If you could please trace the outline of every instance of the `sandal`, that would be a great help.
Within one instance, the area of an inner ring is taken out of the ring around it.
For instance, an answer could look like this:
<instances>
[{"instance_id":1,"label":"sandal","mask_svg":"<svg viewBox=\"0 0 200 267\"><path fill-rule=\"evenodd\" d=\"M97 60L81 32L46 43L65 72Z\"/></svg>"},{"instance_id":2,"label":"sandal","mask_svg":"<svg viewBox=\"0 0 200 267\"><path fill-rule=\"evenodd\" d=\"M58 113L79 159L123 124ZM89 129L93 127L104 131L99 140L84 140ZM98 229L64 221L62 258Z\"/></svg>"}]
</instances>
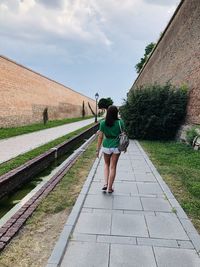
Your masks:
<instances>
[{"instance_id":1,"label":"sandal","mask_svg":"<svg viewBox=\"0 0 200 267\"><path fill-rule=\"evenodd\" d=\"M102 189L103 192L104 190L104 193L107 189L107 184L105 184Z\"/></svg>"},{"instance_id":2,"label":"sandal","mask_svg":"<svg viewBox=\"0 0 200 267\"><path fill-rule=\"evenodd\" d=\"M109 189L108 192L110 194L114 192L114 189Z\"/></svg>"}]
</instances>

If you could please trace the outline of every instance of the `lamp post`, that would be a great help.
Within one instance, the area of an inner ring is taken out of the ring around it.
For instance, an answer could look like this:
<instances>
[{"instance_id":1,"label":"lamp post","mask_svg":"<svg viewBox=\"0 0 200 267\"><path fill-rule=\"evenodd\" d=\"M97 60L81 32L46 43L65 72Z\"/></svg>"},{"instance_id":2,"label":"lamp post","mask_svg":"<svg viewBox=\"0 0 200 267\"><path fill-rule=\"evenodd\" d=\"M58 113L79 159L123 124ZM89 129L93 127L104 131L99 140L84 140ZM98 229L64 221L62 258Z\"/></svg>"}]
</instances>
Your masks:
<instances>
[{"instance_id":1,"label":"lamp post","mask_svg":"<svg viewBox=\"0 0 200 267\"><path fill-rule=\"evenodd\" d=\"M97 121L97 103L99 96L99 94L97 93L95 94L96 104L96 109L95 120L95 124Z\"/></svg>"}]
</instances>

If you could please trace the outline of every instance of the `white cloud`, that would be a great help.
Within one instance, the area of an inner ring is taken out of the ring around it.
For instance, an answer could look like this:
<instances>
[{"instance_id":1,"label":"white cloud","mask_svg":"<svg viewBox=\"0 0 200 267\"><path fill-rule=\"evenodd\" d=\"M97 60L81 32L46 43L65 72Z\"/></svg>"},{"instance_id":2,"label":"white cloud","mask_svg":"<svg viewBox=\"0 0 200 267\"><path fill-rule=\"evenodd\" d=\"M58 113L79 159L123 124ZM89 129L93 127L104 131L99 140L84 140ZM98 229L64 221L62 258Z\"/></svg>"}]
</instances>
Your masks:
<instances>
[{"instance_id":1,"label":"white cloud","mask_svg":"<svg viewBox=\"0 0 200 267\"><path fill-rule=\"evenodd\" d=\"M101 28L101 23L91 4L87 4L88 0L75 0L71 2L67 0L63 1L63 5L62 9L56 9L48 8L39 1L33 0L24 0L22 1L18 1L14 9L10 1L5 1L0 7L0 15L1 33L13 36L13 32L18 32L19 36L24 38L28 38L30 32L31 33L43 41L45 35L50 42L54 42L53 38L62 38L68 40L81 40L85 42L103 44L108 46L112 43Z\"/></svg>"},{"instance_id":2,"label":"white cloud","mask_svg":"<svg viewBox=\"0 0 200 267\"><path fill-rule=\"evenodd\" d=\"M162 6L160 5L166 6L177 5L178 2L180 2L180 0L145 0L143 1L149 4L158 5Z\"/></svg>"},{"instance_id":3,"label":"white cloud","mask_svg":"<svg viewBox=\"0 0 200 267\"><path fill-rule=\"evenodd\" d=\"M163 5L167 1L159 0L123 0L123 2L120 0L68 0L51 1L43 0L16 0L14 5L12 0L2 0L0 7L0 25L1 23L0 33L7 36L13 37L13 32L15 37L24 39L25 41L34 39L41 42L45 40L49 43L55 44L60 39L81 42L94 45L95 44L107 47L114 43L121 38L125 40L131 38L135 40L144 40L150 35L154 38L152 33L156 31L157 24L165 17L169 17L168 13L163 12L167 9ZM179 1L177 0L168 1L168 12L175 9L172 3ZM149 3L157 4L156 6Z\"/></svg>"},{"instance_id":4,"label":"white cloud","mask_svg":"<svg viewBox=\"0 0 200 267\"><path fill-rule=\"evenodd\" d=\"M75 88L80 88L80 83L83 88L100 88L115 88L114 95L117 90L122 90L123 86L127 89L127 83L131 84L135 74L134 67L143 55L145 46L149 43L158 39L161 31L163 31L167 23L172 15L179 1L180 0L66 0L0 0L0 30L1 38L0 47L1 53L41 72L54 78L58 77L58 81L63 81ZM53 68L56 64L57 68ZM105 91L105 95L109 92Z\"/></svg>"}]
</instances>

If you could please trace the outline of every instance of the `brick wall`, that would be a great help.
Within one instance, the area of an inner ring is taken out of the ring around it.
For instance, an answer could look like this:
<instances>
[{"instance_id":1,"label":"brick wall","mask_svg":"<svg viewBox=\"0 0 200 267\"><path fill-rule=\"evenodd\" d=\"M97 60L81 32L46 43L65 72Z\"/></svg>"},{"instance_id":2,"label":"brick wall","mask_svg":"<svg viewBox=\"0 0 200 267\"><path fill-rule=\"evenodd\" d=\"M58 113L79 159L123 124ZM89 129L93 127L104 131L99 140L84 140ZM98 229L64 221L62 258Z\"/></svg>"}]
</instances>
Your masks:
<instances>
[{"instance_id":1,"label":"brick wall","mask_svg":"<svg viewBox=\"0 0 200 267\"><path fill-rule=\"evenodd\" d=\"M187 123L196 124L200 124L200 0L183 0L180 4L158 43L146 64L136 80L132 88L146 84L151 84L155 82L163 84L169 81L173 84L179 86L184 84L189 86L190 92L190 96L187 111Z\"/></svg>"},{"instance_id":2,"label":"brick wall","mask_svg":"<svg viewBox=\"0 0 200 267\"><path fill-rule=\"evenodd\" d=\"M42 115L45 107L48 107L49 120L76 117L82 117L82 103L85 102L85 107L86 115L91 115L91 112L88 106L88 101L95 112L95 101L92 99L68 88L63 85L56 82L41 75L2 56L0 56L0 127L6 127L29 124L37 122L41 122L43 118Z\"/></svg>"}]
</instances>

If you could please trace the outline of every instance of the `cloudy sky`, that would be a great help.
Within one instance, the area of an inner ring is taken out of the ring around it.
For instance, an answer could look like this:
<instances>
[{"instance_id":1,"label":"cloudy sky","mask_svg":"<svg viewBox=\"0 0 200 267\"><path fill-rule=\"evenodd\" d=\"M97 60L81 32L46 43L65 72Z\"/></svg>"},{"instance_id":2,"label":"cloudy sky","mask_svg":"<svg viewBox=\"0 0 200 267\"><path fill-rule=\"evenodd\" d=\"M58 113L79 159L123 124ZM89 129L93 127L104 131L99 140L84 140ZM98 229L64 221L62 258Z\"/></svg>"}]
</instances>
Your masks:
<instances>
[{"instance_id":1,"label":"cloudy sky","mask_svg":"<svg viewBox=\"0 0 200 267\"><path fill-rule=\"evenodd\" d=\"M143 55L145 46L152 41L156 42L173 14L180 0L0 0L0 54L8 57L44 75L64 84L69 87L93 98L97 91L101 97L111 97L117 105L121 103L137 75L135 71L135 66Z\"/></svg>"}]
</instances>

